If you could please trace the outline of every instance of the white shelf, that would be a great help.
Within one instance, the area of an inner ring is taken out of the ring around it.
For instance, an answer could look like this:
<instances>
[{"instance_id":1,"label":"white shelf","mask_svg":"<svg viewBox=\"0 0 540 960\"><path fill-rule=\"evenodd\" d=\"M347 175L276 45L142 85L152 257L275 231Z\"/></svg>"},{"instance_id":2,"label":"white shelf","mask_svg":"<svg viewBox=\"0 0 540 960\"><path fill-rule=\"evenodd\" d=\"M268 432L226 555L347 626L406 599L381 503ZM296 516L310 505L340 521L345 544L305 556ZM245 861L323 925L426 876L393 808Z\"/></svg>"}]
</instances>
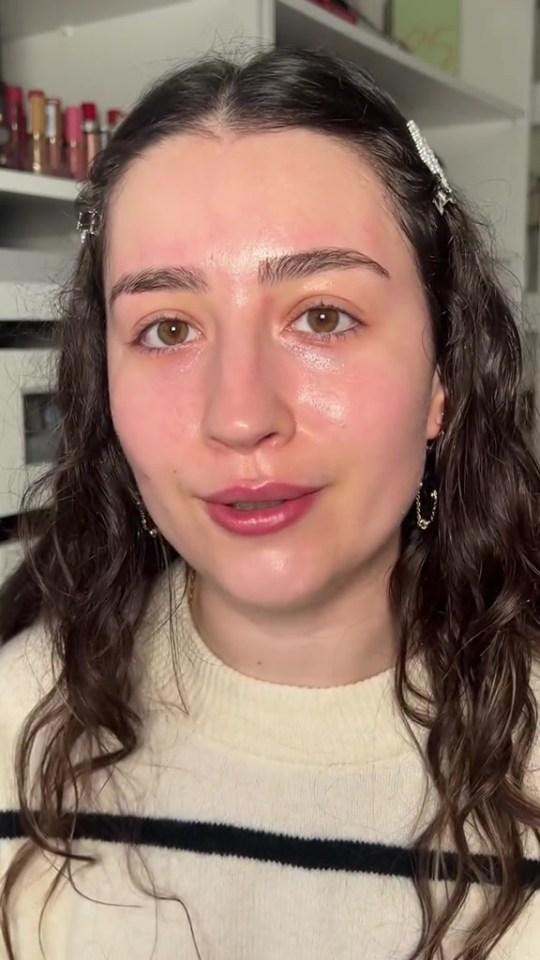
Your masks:
<instances>
[{"instance_id":1,"label":"white shelf","mask_svg":"<svg viewBox=\"0 0 540 960\"><path fill-rule=\"evenodd\" d=\"M38 198L48 201L74 202L77 195L77 185L71 180L13 170L0 169L0 204L4 196Z\"/></svg>"},{"instance_id":2,"label":"white shelf","mask_svg":"<svg viewBox=\"0 0 540 960\"><path fill-rule=\"evenodd\" d=\"M276 0L276 30L278 43L292 43L314 48L323 48L364 68L394 97L403 113L426 128L491 120L514 119L524 115L520 109L473 88L453 76L424 63L384 38L360 26L351 24L305 0Z\"/></svg>"},{"instance_id":3,"label":"white shelf","mask_svg":"<svg viewBox=\"0 0 540 960\"><path fill-rule=\"evenodd\" d=\"M55 299L58 293L58 287L53 284L41 282L27 282L21 283L0 281L0 321L26 320L37 321L55 319L56 315L55 308Z\"/></svg>"}]
</instances>

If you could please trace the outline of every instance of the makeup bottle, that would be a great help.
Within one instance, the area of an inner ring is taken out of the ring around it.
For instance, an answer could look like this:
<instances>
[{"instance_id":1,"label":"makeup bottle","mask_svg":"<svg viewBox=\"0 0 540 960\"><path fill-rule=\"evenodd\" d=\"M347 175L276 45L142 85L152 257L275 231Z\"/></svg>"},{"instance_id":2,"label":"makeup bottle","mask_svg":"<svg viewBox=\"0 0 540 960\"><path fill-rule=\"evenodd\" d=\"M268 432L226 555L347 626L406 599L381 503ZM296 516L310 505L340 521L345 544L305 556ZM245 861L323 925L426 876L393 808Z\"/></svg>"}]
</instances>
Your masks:
<instances>
[{"instance_id":1,"label":"makeup bottle","mask_svg":"<svg viewBox=\"0 0 540 960\"><path fill-rule=\"evenodd\" d=\"M66 161L67 175L72 178L78 181L85 179L85 160L83 152L82 133L82 122L81 111L79 107L71 106L66 108L65 113L65 127Z\"/></svg>"},{"instance_id":2,"label":"makeup bottle","mask_svg":"<svg viewBox=\"0 0 540 960\"><path fill-rule=\"evenodd\" d=\"M11 139L11 132L6 114L7 107L6 98L6 87L4 83L0 81L0 166L4 167L9 166L9 151Z\"/></svg>"},{"instance_id":3,"label":"makeup bottle","mask_svg":"<svg viewBox=\"0 0 540 960\"><path fill-rule=\"evenodd\" d=\"M23 153L26 140L26 132L23 113L23 96L21 87L13 86L7 86L5 91L6 109L6 118L10 133L10 137L8 161L8 166L13 169L20 169L23 165Z\"/></svg>"},{"instance_id":4,"label":"makeup bottle","mask_svg":"<svg viewBox=\"0 0 540 960\"><path fill-rule=\"evenodd\" d=\"M110 130L112 134L116 128L122 120L124 116L124 112L120 110L116 109L110 109L107 113L107 122Z\"/></svg>"},{"instance_id":5,"label":"makeup bottle","mask_svg":"<svg viewBox=\"0 0 540 960\"><path fill-rule=\"evenodd\" d=\"M101 149L104 149L110 140L115 130L123 118L124 114L123 111L116 109L109 109L106 114L106 118L103 122L100 129Z\"/></svg>"},{"instance_id":6,"label":"makeup bottle","mask_svg":"<svg viewBox=\"0 0 540 960\"><path fill-rule=\"evenodd\" d=\"M27 114L25 108L25 104L24 95L23 95L20 107L19 124L19 152L20 168L23 170L30 170L28 145L29 133Z\"/></svg>"},{"instance_id":7,"label":"makeup bottle","mask_svg":"<svg viewBox=\"0 0 540 960\"><path fill-rule=\"evenodd\" d=\"M100 134L97 116L97 109L95 103L86 102L81 105L84 149L86 160L86 174L94 158L101 148Z\"/></svg>"},{"instance_id":8,"label":"makeup bottle","mask_svg":"<svg viewBox=\"0 0 540 960\"><path fill-rule=\"evenodd\" d=\"M107 120L103 119L100 125L99 133L100 139L100 148L102 151L106 147L109 142L111 136L111 132L110 127Z\"/></svg>"},{"instance_id":9,"label":"makeup bottle","mask_svg":"<svg viewBox=\"0 0 540 960\"><path fill-rule=\"evenodd\" d=\"M43 91L37 90L33 90L28 92L29 112L30 138L30 169L35 173L42 173L46 172L45 127L45 99Z\"/></svg>"},{"instance_id":10,"label":"makeup bottle","mask_svg":"<svg viewBox=\"0 0 540 960\"><path fill-rule=\"evenodd\" d=\"M46 157L48 172L52 175L58 176L63 173L62 140L61 125L62 119L61 104L61 100L54 98L48 98L45 103L46 125L46 142L47 148Z\"/></svg>"}]
</instances>

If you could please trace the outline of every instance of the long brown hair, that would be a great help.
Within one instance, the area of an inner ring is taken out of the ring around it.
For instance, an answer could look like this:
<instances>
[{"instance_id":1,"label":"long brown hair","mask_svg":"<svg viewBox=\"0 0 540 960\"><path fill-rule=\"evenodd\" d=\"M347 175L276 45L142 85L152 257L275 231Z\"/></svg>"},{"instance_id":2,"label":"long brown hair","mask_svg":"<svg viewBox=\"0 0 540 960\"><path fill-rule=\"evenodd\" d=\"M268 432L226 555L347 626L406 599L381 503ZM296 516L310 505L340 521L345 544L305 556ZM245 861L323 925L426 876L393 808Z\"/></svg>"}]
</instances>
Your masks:
<instances>
[{"instance_id":1,"label":"long brown hair","mask_svg":"<svg viewBox=\"0 0 540 960\"><path fill-rule=\"evenodd\" d=\"M18 748L16 766L20 808L28 840L12 861L1 893L2 929L9 956L14 958L9 922L13 891L37 847L55 850L73 858L71 839L83 796L91 803L92 778L98 769L112 768L137 747L140 721L134 706L132 668L134 639L156 577L177 556L169 545L141 535L133 477L115 434L108 402L103 271L108 206L114 190L132 163L151 146L177 133L220 125L238 132L303 127L338 139L368 158L382 181L413 252L430 307L438 366L446 394L445 431L426 461L426 474L438 487L440 511L424 534L405 519L401 554L391 577L390 597L400 628L401 642L396 673L396 695L404 716L428 729L424 760L438 797L438 809L430 826L417 839L418 852L435 853L449 836L458 859L449 901L438 907L433 900L429 857L420 857L416 881L424 925L414 957L429 960L441 956L445 935L465 900L472 877L486 884L485 906L468 933L462 960L484 960L523 908L531 893L520 880L524 828L539 841L540 809L526 793L525 780L537 727L537 708L529 679L539 651L539 467L521 420L522 348L513 312L477 226L458 196L441 217L432 202L436 184L412 144L405 120L390 98L363 72L322 54L280 49L260 54L241 66L218 56L199 61L162 80L142 98L95 162L81 197L82 210L95 212L100 222L99 236L86 238L63 300L57 402L61 417L59 456L45 481L26 498L27 508L45 491L50 499L40 530L28 530L27 557L0 592L0 642L40 619L48 632L59 673L53 690L27 717ZM407 668L414 652L424 657L431 694L423 713ZM470 851L465 827L471 825L498 868L482 877ZM39 813L32 809L30 767L38 736L47 744L37 775ZM67 809L67 790L80 800Z\"/></svg>"}]
</instances>

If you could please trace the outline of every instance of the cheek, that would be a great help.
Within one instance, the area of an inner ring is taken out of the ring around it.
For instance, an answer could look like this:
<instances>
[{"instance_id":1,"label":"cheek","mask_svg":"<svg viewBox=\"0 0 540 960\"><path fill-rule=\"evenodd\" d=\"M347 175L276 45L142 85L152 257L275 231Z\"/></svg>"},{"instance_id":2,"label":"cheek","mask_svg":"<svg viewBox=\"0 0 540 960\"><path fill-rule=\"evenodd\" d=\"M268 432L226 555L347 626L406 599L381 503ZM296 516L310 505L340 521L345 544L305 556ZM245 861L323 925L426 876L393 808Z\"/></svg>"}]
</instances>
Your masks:
<instances>
[{"instance_id":1,"label":"cheek","mask_svg":"<svg viewBox=\"0 0 540 960\"><path fill-rule=\"evenodd\" d=\"M367 537L372 526L377 537L388 526L388 534L407 512L413 500L423 473L426 444L426 425L429 407L430 385L428 366L410 365L375 354L348 368L344 367L338 375L320 375L305 382L300 397L303 412L300 417L306 431L324 454L335 473L346 483L351 495L351 517L357 512ZM371 520L366 520L366 510Z\"/></svg>"},{"instance_id":2,"label":"cheek","mask_svg":"<svg viewBox=\"0 0 540 960\"><path fill-rule=\"evenodd\" d=\"M116 433L128 461L135 472L153 475L161 472L168 464L182 462L184 454L192 444L200 418L200 410L197 403L197 392L189 378L184 378L180 389L178 371L164 370L165 363L142 356L140 361L121 364L109 363L109 391L112 417Z\"/></svg>"},{"instance_id":3,"label":"cheek","mask_svg":"<svg viewBox=\"0 0 540 960\"><path fill-rule=\"evenodd\" d=\"M303 410L303 422L314 432L323 430L337 440L341 437L345 445L353 443L362 448L368 447L372 453L379 452L391 457L393 449L397 453L410 445L412 438L423 438L429 405L429 382L426 370L418 370L414 374L408 366L389 362L387 358L366 357L354 365L343 364L340 368L311 370L309 374L303 376L298 393L299 408Z\"/></svg>"}]
</instances>

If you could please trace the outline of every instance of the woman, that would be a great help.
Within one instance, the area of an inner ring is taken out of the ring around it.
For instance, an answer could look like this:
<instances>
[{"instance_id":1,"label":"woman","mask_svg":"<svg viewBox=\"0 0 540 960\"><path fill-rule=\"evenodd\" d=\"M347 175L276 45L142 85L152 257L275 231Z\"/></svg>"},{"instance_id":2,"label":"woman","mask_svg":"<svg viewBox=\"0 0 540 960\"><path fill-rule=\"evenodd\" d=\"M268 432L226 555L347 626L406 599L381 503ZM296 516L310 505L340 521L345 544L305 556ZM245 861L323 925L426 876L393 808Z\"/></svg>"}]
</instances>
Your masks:
<instances>
[{"instance_id":1,"label":"woman","mask_svg":"<svg viewBox=\"0 0 540 960\"><path fill-rule=\"evenodd\" d=\"M162 81L140 101L96 162L82 197L82 248L65 305L59 372L60 452L50 477L52 506L26 560L2 591L0 661L3 951L8 958L93 958L367 958L371 960L537 958L540 938L538 756L538 466L520 423L521 351L515 320L469 216L419 132L364 73L323 55L275 50L238 67L222 59L203 60Z\"/></svg>"}]
</instances>

